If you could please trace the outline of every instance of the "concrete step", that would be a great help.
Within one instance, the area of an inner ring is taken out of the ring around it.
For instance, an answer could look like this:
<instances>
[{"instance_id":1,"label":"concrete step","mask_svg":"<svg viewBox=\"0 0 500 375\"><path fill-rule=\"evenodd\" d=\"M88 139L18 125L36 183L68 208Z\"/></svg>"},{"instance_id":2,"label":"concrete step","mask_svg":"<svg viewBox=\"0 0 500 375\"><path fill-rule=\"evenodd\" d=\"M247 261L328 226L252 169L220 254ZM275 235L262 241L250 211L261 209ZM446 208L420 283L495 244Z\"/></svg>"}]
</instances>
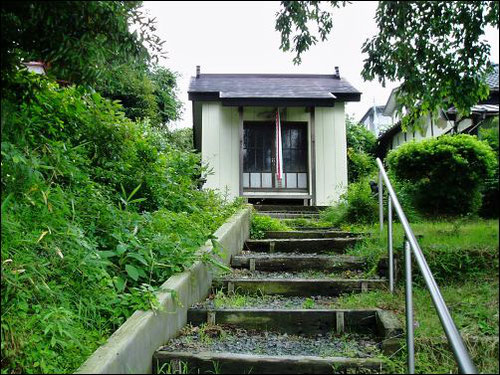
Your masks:
<instances>
[{"instance_id":1,"label":"concrete step","mask_svg":"<svg viewBox=\"0 0 500 375\"><path fill-rule=\"evenodd\" d=\"M292 228L293 228L294 231L314 231L318 230L331 231L340 231L340 228L336 227L329 226L327 227L305 226L301 226L293 225L284 220L283 222Z\"/></svg>"},{"instance_id":2,"label":"concrete step","mask_svg":"<svg viewBox=\"0 0 500 375\"><path fill-rule=\"evenodd\" d=\"M300 252L304 253L335 252L343 252L346 248L354 246L354 244L361 238L355 237L349 238L329 238L307 239L273 239L251 240L247 240L244 246L244 250L263 252Z\"/></svg>"},{"instance_id":3,"label":"concrete step","mask_svg":"<svg viewBox=\"0 0 500 375\"><path fill-rule=\"evenodd\" d=\"M283 231L269 231L264 234L264 239L307 239L330 238L337 238L356 237L360 237L365 235L361 233L355 233L346 231L334 230L325 230L315 229L313 230L305 230Z\"/></svg>"},{"instance_id":4,"label":"concrete step","mask_svg":"<svg viewBox=\"0 0 500 375\"><path fill-rule=\"evenodd\" d=\"M317 356L289 355L263 355L207 351L203 352L179 352L157 351L153 357L153 373L158 373L229 374L321 374L346 373L379 373L383 368L383 361L376 358L321 357Z\"/></svg>"},{"instance_id":5,"label":"concrete step","mask_svg":"<svg viewBox=\"0 0 500 375\"><path fill-rule=\"evenodd\" d=\"M318 213L310 212L281 212L263 211L259 211L256 215L267 216L278 219L293 219L302 218L314 220L318 220L319 219L319 215Z\"/></svg>"},{"instance_id":6,"label":"concrete step","mask_svg":"<svg viewBox=\"0 0 500 375\"><path fill-rule=\"evenodd\" d=\"M307 212L316 213L327 208L329 206L312 206L290 205L253 205L254 209L259 212L263 211L266 212L285 212L289 213L298 212Z\"/></svg>"},{"instance_id":7,"label":"concrete step","mask_svg":"<svg viewBox=\"0 0 500 375\"><path fill-rule=\"evenodd\" d=\"M360 270L364 268L366 264L366 258L346 255L314 255L287 253L249 253L242 255L237 255L232 257L231 264L232 268L245 268L254 271L295 271L312 270L331 271L329 272L344 270Z\"/></svg>"},{"instance_id":8,"label":"concrete step","mask_svg":"<svg viewBox=\"0 0 500 375\"><path fill-rule=\"evenodd\" d=\"M246 330L263 330L294 335L326 335L333 332L339 335L346 332L351 333L368 334L376 337L384 354L388 355L392 354L399 349L403 330L402 325L393 312L377 309L285 309L281 310L257 308L249 309L235 309L189 308L187 315L187 322L193 326L201 326L205 324L214 325L227 325L242 328Z\"/></svg>"},{"instance_id":9,"label":"concrete step","mask_svg":"<svg viewBox=\"0 0 500 375\"><path fill-rule=\"evenodd\" d=\"M387 279L349 279L319 278L317 279L287 278L223 278L214 281L213 286L217 289L221 289L228 293L236 292L242 294L262 294L290 296L338 296L342 294L367 292L372 290L383 289L387 288Z\"/></svg>"},{"instance_id":10,"label":"concrete step","mask_svg":"<svg viewBox=\"0 0 500 375\"><path fill-rule=\"evenodd\" d=\"M211 324L230 324L247 329L262 330L270 330L290 334L311 334L326 333L332 331L340 333L344 332L371 333L377 333L377 310L373 309L346 310L334 309L301 309L287 310L265 309L211 309L189 308L187 317L188 323L194 326L198 326L206 323Z\"/></svg>"}]
</instances>

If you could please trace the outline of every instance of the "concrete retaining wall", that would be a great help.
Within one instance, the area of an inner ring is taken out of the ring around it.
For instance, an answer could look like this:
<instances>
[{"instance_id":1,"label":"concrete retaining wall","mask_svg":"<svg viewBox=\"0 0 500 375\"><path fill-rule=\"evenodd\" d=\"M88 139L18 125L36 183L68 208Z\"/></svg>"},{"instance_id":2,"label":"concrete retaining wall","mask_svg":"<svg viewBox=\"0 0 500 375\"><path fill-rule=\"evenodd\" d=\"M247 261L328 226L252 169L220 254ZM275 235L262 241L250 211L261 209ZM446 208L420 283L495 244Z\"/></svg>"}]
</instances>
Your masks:
<instances>
[{"instance_id":1,"label":"concrete retaining wall","mask_svg":"<svg viewBox=\"0 0 500 375\"><path fill-rule=\"evenodd\" d=\"M185 272L172 276L161 286L158 297L161 307L160 311L136 311L108 340L105 344L98 348L76 372L78 374L88 373L97 374L122 373L151 373L152 367L152 356L155 350L177 334L187 321L187 309L193 304L207 297L212 283L212 272L210 266L199 261ZM225 264L229 264L232 255L240 252L245 241L249 236L250 219L251 207L246 207L233 216L214 233L221 246L220 256ZM212 252L213 248L210 241L198 251L203 252Z\"/></svg>"}]
</instances>

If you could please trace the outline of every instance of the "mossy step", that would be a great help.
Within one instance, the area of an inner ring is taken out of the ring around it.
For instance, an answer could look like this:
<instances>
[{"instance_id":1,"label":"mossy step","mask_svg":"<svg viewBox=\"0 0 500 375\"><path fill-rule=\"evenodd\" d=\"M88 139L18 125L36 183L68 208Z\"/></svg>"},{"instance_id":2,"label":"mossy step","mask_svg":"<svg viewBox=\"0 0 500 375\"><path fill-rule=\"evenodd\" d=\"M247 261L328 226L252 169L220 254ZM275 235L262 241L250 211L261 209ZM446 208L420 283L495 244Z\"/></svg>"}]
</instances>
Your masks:
<instances>
[{"instance_id":1,"label":"mossy step","mask_svg":"<svg viewBox=\"0 0 500 375\"><path fill-rule=\"evenodd\" d=\"M294 231L306 231L304 232L310 231L314 231L319 230L324 231L340 231L340 228L331 226L303 226L290 223L283 219L283 223L287 225L292 228L293 228Z\"/></svg>"},{"instance_id":2,"label":"mossy step","mask_svg":"<svg viewBox=\"0 0 500 375\"><path fill-rule=\"evenodd\" d=\"M351 270L362 270L366 265L366 258L346 255L312 255L288 253L284 254L266 253L268 254L250 253L249 254L233 256L231 262L231 266L235 268L246 268L251 270L266 271L291 271L314 270L328 271Z\"/></svg>"},{"instance_id":3,"label":"mossy step","mask_svg":"<svg viewBox=\"0 0 500 375\"><path fill-rule=\"evenodd\" d=\"M320 356L284 355L275 356L265 355L241 354L237 353L201 352L194 353L178 351L178 352L156 351L153 357L153 373L159 374L162 368L164 374L167 367L170 373L247 374L327 374L351 372L356 373L377 373L383 370L383 361L375 358L318 357Z\"/></svg>"},{"instance_id":4,"label":"mossy step","mask_svg":"<svg viewBox=\"0 0 500 375\"><path fill-rule=\"evenodd\" d=\"M370 309L349 310L341 309L287 309L283 310L267 309L211 309L189 308L187 318L189 324L196 326L206 323L213 324L226 324L254 330L270 330L290 334L312 334L325 333L333 331L340 333L346 332L369 333L378 333L376 316L378 310Z\"/></svg>"},{"instance_id":5,"label":"mossy step","mask_svg":"<svg viewBox=\"0 0 500 375\"><path fill-rule=\"evenodd\" d=\"M263 239L310 239L333 238L341 238L360 237L365 234L345 231L335 230L323 230L315 229L313 230L305 230L283 231L271 231L265 232Z\"/></svg>"},{"instance_id":6,"label":"mossy step","mask_svg":"<svg viewBox=\"0 0 500 375\"><path fill-rule=\"evenodd\" d=\"M267 216L278 219L295 219L302 218L312 220L318 220L319 218L319 214L315 213L307 212L268 212L261 211L256 214L262 216Z\"/></svg>"},{"instance_id":7,"label":"mossy step","mask_svg":"<svg viewBox=\"0 0 500 375\"><path fill-rule=\"evenodd\" d=\"M290 205L253 205L256 211L261 212L261 211L268 212L311 212L316 213L327 208L329 206L312 206Z\"/></svg>"},{"instance_id":8,"label":"mossy step","mask_svg":"<svg viewBox=\"0 0 500 375\"><path fill-rule=\"evenodd\" d=\"M403 333L403 329L395 314L387 310L375 309L285 309L279 310L262 308L242 309L189 308L187 315L188 324L195 326L200 326L204 324L227 325L234 326L248 330L268 330L281 333L296 335L304 335L309 336L334 332L340 334L347 332L374 335L381 344L381 348L385 355L391 355L400 348L400 340Z\"/></svg>"},{"instance_id":9,"label":"mossy step","mask_svg":"<svg viewBox=\"0 0 500 375\"><path fill-rule=\"evenodd\" d=\"M306 239L273 239L251 240L247 240L244 246L244 250L263 252L298 252L309 253L328 252L332 251L339 252L343 252L346 248L354 246L356 242L360 240L359 236L350 238L328 238Z\"/></svg>"},{"instance_id":10,"label":"mossy step","mask_svg":"<svg viewBox=\"0 0 500 375\"><path fill-rule=\"evenodd\" d=\"M325 278L313 279L304 279L294 278L290 279L264 278L224 278L226 279L214 280L213 286L216 288L221 288L229 293L234 292L245 294L254 294L258 293L262 294L292 296L303 296L307 297L314 296L337 296L348 293L359 293L379 289L387 289L387 281L384 279L331 279Z\"/></svg>"}]
</instances>

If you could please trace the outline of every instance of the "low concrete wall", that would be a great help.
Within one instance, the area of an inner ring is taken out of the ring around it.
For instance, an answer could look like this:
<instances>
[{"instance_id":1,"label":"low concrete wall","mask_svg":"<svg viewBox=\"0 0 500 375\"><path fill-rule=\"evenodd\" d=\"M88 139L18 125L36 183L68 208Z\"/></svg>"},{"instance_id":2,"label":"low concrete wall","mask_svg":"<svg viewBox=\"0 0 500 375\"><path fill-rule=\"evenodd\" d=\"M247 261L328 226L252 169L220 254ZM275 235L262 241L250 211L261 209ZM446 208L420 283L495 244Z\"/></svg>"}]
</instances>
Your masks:
<instances>
[{"instance_id":1,"label":"low concrete wall","mask_svg":"<svg viewBox=\"0 0 500 375\"><path fill-rule=\"evenodd\" d=\"M136 311L108 340L105 344L98 348L76 372L78 374L89 373L98 374L121 373L151 373L152 367L152 356L155 350L177 334L187 321L187 309L193 304L204 299L208 295L212 281L212 271L210 266L199 261L185 272L172 276L161 286L158 296L161 308L159 311ZM246 207L233 216L214 233L221 246L220 254L223 262L228 265L232 255L240 252L245 241L249 236L250 219L251 207ZM210 253L213 249L209 240L199 251Z\"/></svg>"}]
</instances>

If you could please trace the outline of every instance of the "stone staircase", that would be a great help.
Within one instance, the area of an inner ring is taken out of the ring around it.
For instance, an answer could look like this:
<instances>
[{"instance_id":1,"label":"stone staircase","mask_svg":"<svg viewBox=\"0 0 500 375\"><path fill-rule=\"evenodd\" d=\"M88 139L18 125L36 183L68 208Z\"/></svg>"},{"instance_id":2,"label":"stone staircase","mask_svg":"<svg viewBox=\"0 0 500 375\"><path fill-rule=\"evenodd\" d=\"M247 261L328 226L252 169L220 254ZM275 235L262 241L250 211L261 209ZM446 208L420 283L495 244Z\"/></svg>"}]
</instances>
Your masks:
<instances>
[{"instance_id":1,"label":"stone staircase","mask_svg":"<svg viewBox=\"0 0 500 375\"><path fill-rule=\"evenodd\" d=\"M188 324L180 335L156 351L153 357L153 373L299 374L342 373L379 373L384 371L384 361L380 355L390 355L398 349L401 326L392 313L378 309L343 309L331 308L337 296L348 293L363 293L374 289L387 288L387 280L382 276L365 277L366 259L345 254L346 250L360 240L360 234L331 229L310 228L286 232L267 232L264 239L247 241L242 252L231 260L232 272L215 279L213 283L213 294L204 302L188 309ZM267 207L260 214L278 214L287 219L289 214L310 218L316 207L299 207L309 211L306 215L297 208L290 210Z\"/></svg>"},{"instance_id":2,"label":"stone staircase","mask_svg":"<svg viewBox=\"0 0 500 375\"><path fill-rule=\"evenodd\" d=\"M305 218L310 219L318 219L320 211L326 207L319 206L304 206L292 205L288 206L278 205L253 205L259 215L266 215L274 218L285 219Z\"/></svg>"}]
</instances>

